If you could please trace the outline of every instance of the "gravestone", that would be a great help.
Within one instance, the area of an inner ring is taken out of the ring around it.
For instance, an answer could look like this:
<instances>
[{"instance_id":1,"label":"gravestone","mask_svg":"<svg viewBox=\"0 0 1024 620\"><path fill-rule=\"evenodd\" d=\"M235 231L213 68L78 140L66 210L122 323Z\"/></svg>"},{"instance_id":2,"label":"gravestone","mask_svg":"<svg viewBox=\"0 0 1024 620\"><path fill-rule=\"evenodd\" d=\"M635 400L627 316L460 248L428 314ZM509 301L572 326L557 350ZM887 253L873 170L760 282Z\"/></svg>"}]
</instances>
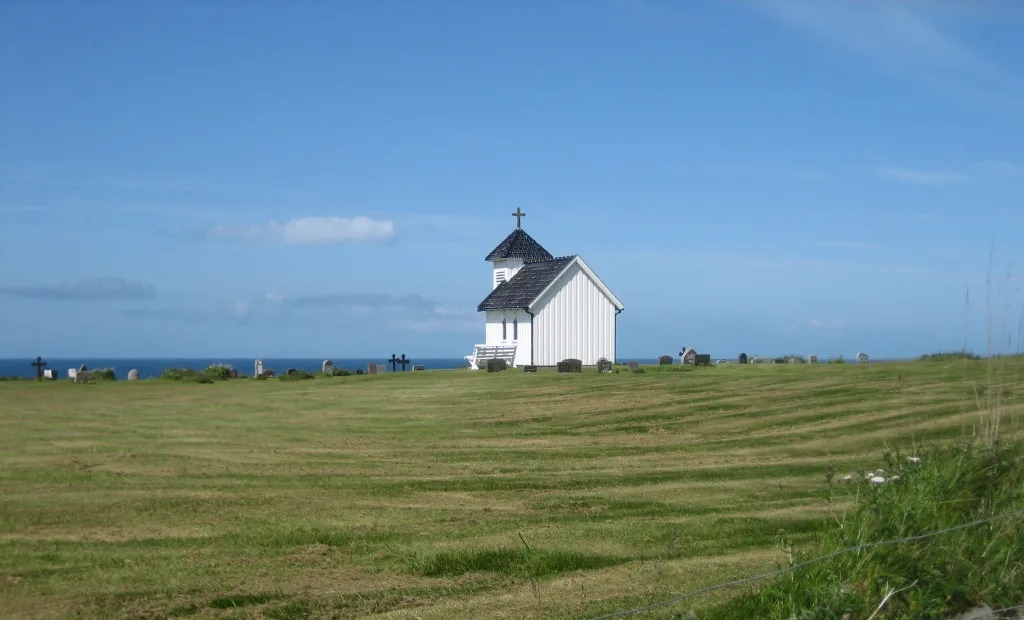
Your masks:
<instances>
[{"instance_id":1,"label":"gravestone","mask_svg":"<svg viewBox=\"0 0 1024 620\"><path fill-rule=\"evenodd\" d=\"M672 356L667 355L659 356L659 365L672 365L674 362Z\"/></svg>"},{"instance_id":2,"label":"gravestone","mask_svg":"<svg viewBox=\"0 0 1024 620\"><path fill-rule=\"evenodd\" d=\"M799 359L795 357L789 357L787 361L788 364L794 364L801 363Z\"/></svg>"},{"instance_id":3,"label":"gravestone","mask_svg":"<svg viewBox=\"0 0 1024 620\"><path fill-rule=\"evenodd\" d=\"M738 363L743 364L749 363L748 362L748 358L747 354L743 353L740 353L738 359Z\"/></svg>"},{"instance_id":4,"label":"gravestone","mask_svg":"<svg viewBox=\"0 0 1024 620\"><path fill-rule=\"evenodd\" d=\"M57 372L53 369L45 369L44 372L44 378L51 380L57 380Z\"/></svg>"},{"instance_id":5,"label":"gravestone","mask_svg":"<svg viewBox=\"0 0 1024 620\"><path fill-rule=\"evenodd\" d=\"M612 362L605 358L600 358L597 363L597 372L602 373L611 373L613 369L613 365Z\"/></svg>"},{"instance_id":6,"label":"gravestone","mask_svg":"<svg viewBox=\"0 0 1024 620\"><path fill-rule=\"evenodd\" d=\"M535 365L524 365L523 368L524 372L531 373L536 373L537 371L537 366Z\"/></svg>"},{"instance_id":7,"label":"gravestone","mask_svg":"<svg viewBox=\"0 0 1024 620\"><path fill-rule=\"evenodd\" d=\"M262 376L269 378L274 378L276 374L274 370L272 369L264 369L262 373Z\"/></svg>"},{"instance_id":8,"label":"gravestone","mask_svg":"<svg viewBox=\"0 0 1024 620\"><path fill-rule=\"evenodd\" d=\"M48 363L42 360L41 356L37 356L36 360L30 364L36 369L36 377L37 381L41 381L43 377L43 372Z\"/></svg>"},{"instance_id":9,"label":"gravestone","mask_svg":"<svg viewBox=\"0 0 1024 620\"><path fill-rule=\"evenodd\" d=\"M229 376L232 378L238 378L238 370L233 368L229 370Z\"/></svg>"},{"instance_id":10,"label":"gravestone","mask_svg":"<svg viewBox=\"0 0 1024 620\"><path fill-rule=\"evenodd\" d=\"M83 372L88 370L85 364L84 363L79 367L78 371L80 372Z\"/></svg>"},{"instance_id":11,"label":"gravestone","mask_svg":"<svg viewBox=\"0 0 1024 620\"><path fill-rule=\"evenodd\" d=\"M136 369L131 369L128 374L127 376L127 380L131 381L138 380L139 378L139 371Z\"/></svg>"},{"instance_id":12,"label":"gravestone","mask_svg":"<svg viewBox=\"0 0 1024 620\"><path fill-rule=\"evenodd\" d=\"M425 366L421 365L415 365L412 367L412 371L423 371L425 370Z\"/></svg>"},{"instance_id":13,"label":"gravestone","mask_svg":"<svg viewBox=\"0 0 1024 620\"><path fill-rule=\"evenodd\" d=\"M869 358L867 354L865 353L858 353L856 357L857 364L858 363L869 363Z\"/></svg>"},{"instance_id":14,"label":"gravestone","mask_svg":"<svg viewBox=\"0 0 1024 620\"><path fill-rule=\"evenodd\" d=\"M264 370L263 365L263 360L256 359L254 365L254 377L258 377L262 375Z\"/></svg>"},{"instance_id":15,"label":"gravestone","mask_svg":"<svg viewBox=\"0 0 1024 620\"><path fill-rule=\"evenodd\" d=\"M323 360L321 372L324 374L333 376L334 366L333 362L330 360Z\"/></svg>"},{"instance_id":16,"label":"gravestone","mask_svg":"<svg viewBox=\"0 0 1024 620\"><path fill-rule=\"evenodd\" d=\"M578 373L582 372L582 361L578 359L568 358L557 364L558 372L563 373Z\"/></svg>"},{"instance_id":17,"label":"gravestone","mask_svg":"<svg viewBox=\"0 0 1024 620\"><path fill-rule=\"evenodd\" d=\"M636 372L639 368L639 364L637 361L633 360L628 363L628 368L630 372Z\"/></svg>"},{"instance_id":18,"label":"gravestone","mask_svg":"<svg viewBox=\"0 0 1024 620\"><path fill-rule=\"evenodd\" d=\"M808 363L811 364L817 364L818 362L818 356L815 354L810 354L808 357Z\"/></svg>"},{"instance_id":19,"label":"gravestone","mask_svg":"<svg viewBox=\"0 0 1024 620\"><path fill-rule=\"evenodd\" d=\"M487 362L487 373L505 371L507 368L507 361L504 359L488 359Z\"/></svg>"},{"instance_id":20,"label":"gravestone","mask_svg":"<svg viewBox=\"0 0 1024 620\"><path fill-rule=\"evenodd\" d=\"M364 373L365 372L361 369L356 369L355 375L363 375Z\"/></svg>"},{"instance_id":21,"label":"gravestone","mask_svg":"<svg viewBox=\"0 0 1024 620\"><path fill-rule=\"evenodd\" d=\"M92 372L79 369L76 373L74 379L74 383L87 383L92 382Z\"/></svg>"},{"instance_id":22,"label":"gravestone","mask_svg":"<svg viewBox=\"0 0 1024 620\"><path fill-rule=\"evenodd\" d=\"M70 368L69 370L68 368L68 378L72 380L74 380L76 377L78 370L74 368Z\"/></svg>"},{"instance_id":23,"label":"gravestone","mask_svg":"<svg viewBox=\"0 0 1024 620\"><path fill-rule=\"evenodd\" d=\"M710 354L694 354L694 364L698 366L710 366L711 362L711 358Z\"/></svg>"},{"instance_id":24,"label":"gravestone","mask_svg":"<svg viewBox=\"0 0 1024 620\"><path fill-rule=\"evenodd\" d=\"M697 354L695 350L691 347L684 347L683 351L680 354L680 363L684 365L697 365Z\"/></svg>"},{"instance_id":25,"label":"gravestone","mask_svg":"<svg viewBox=\"0 0 1024 620\"><path fill-rule=\"evenodd\" d=\"M378 373L378 366L375 362L371 362L367 364L367 369L366 374L371 375Z\"/></svg>"},{"instance_id":26,"label":"gravestone","mask_svg":"<svg viewBox=\"0 0 1024 620\"><path fill-rule=\"evenodd\" d=\"M293 375L298 371L294 368L288 368L286 371L286 375Z\"/></svg>"}]
</instances>

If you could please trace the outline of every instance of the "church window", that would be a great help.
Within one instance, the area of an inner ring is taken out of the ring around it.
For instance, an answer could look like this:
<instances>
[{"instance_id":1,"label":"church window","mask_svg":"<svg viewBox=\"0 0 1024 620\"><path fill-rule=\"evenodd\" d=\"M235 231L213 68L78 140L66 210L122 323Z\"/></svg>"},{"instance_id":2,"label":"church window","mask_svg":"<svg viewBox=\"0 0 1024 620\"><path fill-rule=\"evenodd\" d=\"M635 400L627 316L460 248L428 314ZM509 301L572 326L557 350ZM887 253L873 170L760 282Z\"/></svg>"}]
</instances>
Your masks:
<instances>
[{"instance_id":1,"label":"church window","mask_svg":"<svg viewBox=\"0 0 1024 620\"><path fill-rule=\"evenodd\" d=\"M502 338L503 340L507 340L507 320L503 318L502 323Z\"/></svg>"},{"instance_id":2,"label":"church window","mask_svg":"<svg viewBox=\"0 0 1024 620\"><path fill-rule=\"evenodd\" d=\"M516 317L513 322L513 340L518 340L518 320Z\"/></svg>"}]
</instances>

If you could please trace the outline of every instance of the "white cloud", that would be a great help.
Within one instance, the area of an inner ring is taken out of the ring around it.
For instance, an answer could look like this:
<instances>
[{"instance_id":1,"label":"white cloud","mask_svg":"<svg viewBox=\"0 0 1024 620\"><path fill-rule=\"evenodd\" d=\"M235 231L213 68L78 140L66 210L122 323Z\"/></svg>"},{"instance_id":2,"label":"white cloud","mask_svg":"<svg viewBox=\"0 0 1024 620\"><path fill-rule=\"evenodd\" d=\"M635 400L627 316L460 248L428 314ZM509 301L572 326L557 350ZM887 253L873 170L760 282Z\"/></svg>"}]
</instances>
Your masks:
<instances>
[{"instance_id":1,"label":"white cloud","mask_svg":"<svg viewBox=\"0 0 1024 620\"><path fill-rule=\"evenodd\" d=\"M394 328L422 332L453 332L480 331L483 327L483 322L466 319L456 320L428 319L419 320L413 319L390 320L389 324Z\"/></svg>"},{"instance_id":2,"label":"white cloud","mask_svg":"<svg viewBox=\"0 0 1024 620\"><path fill-rule=\"evenodd\" d=\"M264 241L295 245L323 245L345 243L382 241L394 238L395 228L393 221L377 220L362 216L352 218L330 217L306 217L294 219L282 224L272 221L267 224L258 226L236 227L220 224L208 230L206 236L210 238L249 241Z\"/></svg>"},{"instance_id":3,"label":"white cloud","mask_svg":"<svg viewBox=\"0 0 1024 620\"><path fill-rule=\"evenodd\" d=\"M938 185L965 181L966 177L958 173L914 170L895 168L882 170L880 174L884 177L915 184L928 185Z\"/></svg>"},{"instance_id":4,"label":"white cloud","mask_svg":"<svg viewBox=\"0 0 1024 620\"><path fill-rule=\"evenodd\" d=\"M987 170L995 173L1010 176L1024 175L1024 165L1019 165L1003 161L987 161L980 164L980 165Z\"/></svg>"},{"instance_id":5,"label":"white cloud","mask_svg":"<svg viewBox=\"0 0 1024 620\"><path fill-rule=\"evenodd\" d=\"M866 250L875 250L879 247L871 244L856 242L849 242L839 241L837 242L821 242L817 244L818 246L840 248Z\"/></svg>"},{"instance_id":6,"label":"white cloud","mask_svg":"<svg viewBox=\"0 0 1024 620\"><path fill-rule=\"evenodd\" d=\"M986 20L996 27L1007 27L1020 13L1014 10L1019 2L975 0L957 3L940 0L921 0L913 2L899 2L891 0L830 1L814 0L747 0L746 4L784 25L817 40L824 45L868 59L880 70L898 72L925 83L958 94L965 94L990 102L1017 107L1024 90L1024 83L1016 73L1008 71L967 44L968 38L956 36L977 21ZM971 4L971 11L962 9Z\"/></svg>"}]
</instances>

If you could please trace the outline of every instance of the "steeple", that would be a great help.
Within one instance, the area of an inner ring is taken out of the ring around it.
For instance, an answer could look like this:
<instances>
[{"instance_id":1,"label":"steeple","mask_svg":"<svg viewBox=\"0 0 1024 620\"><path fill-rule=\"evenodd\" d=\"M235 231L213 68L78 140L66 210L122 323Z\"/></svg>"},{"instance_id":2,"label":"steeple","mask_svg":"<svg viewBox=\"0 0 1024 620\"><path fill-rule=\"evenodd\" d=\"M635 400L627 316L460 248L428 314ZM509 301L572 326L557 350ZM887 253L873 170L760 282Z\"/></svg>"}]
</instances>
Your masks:
<instances>
[{"instance_id":1,"label":"steeple","mask_svg":"<svg viewBox=\"0 0 1024 620\"><path fill-rule=\"evenodd\" d=\"M526 214L518 208L512 215L517 218L517 227L495 248L487 256L485 260L493 263L493 289L505 282L510 281L525 263L552 260L553 256L521 228L521 220Z\"/></svg>"},{"instance_id":2,"label":"steeple","mask_svg":"<svg viewBox=\"0 0 1024 620\"><path fill-rule=\"evenodd\" d=\"M553 256L521 228L515 228L484 260L494 262L492 261L504 260L513 258L525 261L544 260L551 260Z\"/></svg>"}]
</instances>

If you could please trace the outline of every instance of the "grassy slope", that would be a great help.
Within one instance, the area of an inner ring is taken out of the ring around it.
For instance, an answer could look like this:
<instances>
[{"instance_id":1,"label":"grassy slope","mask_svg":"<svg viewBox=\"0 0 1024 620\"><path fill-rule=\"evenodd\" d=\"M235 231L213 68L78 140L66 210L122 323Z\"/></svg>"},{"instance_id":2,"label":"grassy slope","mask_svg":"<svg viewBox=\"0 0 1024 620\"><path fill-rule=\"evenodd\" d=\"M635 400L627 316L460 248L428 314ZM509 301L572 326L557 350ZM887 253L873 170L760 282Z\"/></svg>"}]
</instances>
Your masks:
<instances>
[{"instance_id":1,"label":"grassy slope","mask_svg":"<svg viewBox=\"0 0 1024 620\"><path fill-rule=\"evenodd\" d=\"M842 475L862 465L876 467L885 442L902 445L971 433L987 386L1003 382L1004 432L1024 409L1020 361L984 362L917 362L901 364L724 367L630 375L433 372L292 382L241 380L211 385L152 381L97 384L0 382L0 617L60 617L79 609L86 617L395 617L587 617L775 567L781 558L773 543L777 529L785 528L798 550L827 525L824 476L831 458ZM694 602L698 609L739 594L726 590Z\"/></svg>"}]
</instances>

